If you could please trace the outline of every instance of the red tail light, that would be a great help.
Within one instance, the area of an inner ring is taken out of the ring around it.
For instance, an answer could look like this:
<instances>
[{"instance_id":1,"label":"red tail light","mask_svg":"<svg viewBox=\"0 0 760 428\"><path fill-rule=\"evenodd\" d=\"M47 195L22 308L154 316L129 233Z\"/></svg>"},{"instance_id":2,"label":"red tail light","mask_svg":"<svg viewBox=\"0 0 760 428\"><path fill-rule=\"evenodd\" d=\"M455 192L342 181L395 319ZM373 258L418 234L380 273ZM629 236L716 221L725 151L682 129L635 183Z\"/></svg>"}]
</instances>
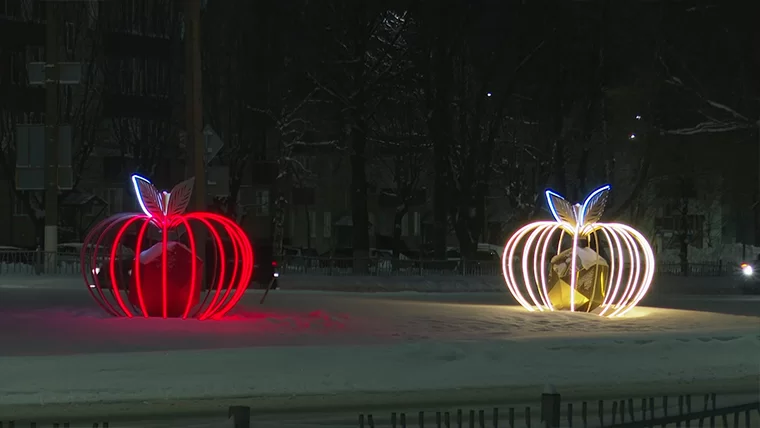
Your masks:
<instances>
[{"instance_id":1,"label":"red tail light","mask_svg":"<svg viewBox=\"0 0 760 428\"><path fill-rule=\"evenodd\" d=\"M271 267L277 267L277 263L276 261L272 261L271 265L273 266Z\"/></svg>"}]
</instances>

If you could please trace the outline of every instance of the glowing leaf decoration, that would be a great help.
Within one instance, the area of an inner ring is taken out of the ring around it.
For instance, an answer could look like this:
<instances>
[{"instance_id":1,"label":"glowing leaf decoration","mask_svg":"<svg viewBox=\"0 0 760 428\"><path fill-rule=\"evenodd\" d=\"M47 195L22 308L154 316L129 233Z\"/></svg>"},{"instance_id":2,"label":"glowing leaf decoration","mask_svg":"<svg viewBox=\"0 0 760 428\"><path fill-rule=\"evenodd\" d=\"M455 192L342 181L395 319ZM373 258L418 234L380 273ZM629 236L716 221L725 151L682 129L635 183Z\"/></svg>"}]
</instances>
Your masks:
<instances>
[{"instance_id":1,"label":"glowing leaf decoration","mask_svg":"<svg viewBox=\"0 0 760 428\"><path fill-rule=\"evenodd\" d=\"M134 189L141 208L146 215L153 217L160 218L164 217L162 198L161 192L159 192L151 182L141 176L133 175L132 178Z\"/></svg>"},{"instance_id":2,"label":"glowing leaf decoration","mask_svg":"<svg viewBox=\"0 0 760 428\"><path fill-rule=\"evenodd\" d=\"M546 192L547 201L551 212L556 221L567 223L572 227L576 227L576 212L572 204L567 201L560 195L548 189Z\"/></svg>"},{"instance_id":3,"label":"glowing leaf decoration","mask_svg":"<svg viewBox=\"0 0 760 428\"><path fill-rule=\"evenodd\" d=\"M190 203L194 185L194 178L191 178L178 184L171 190L168 205L166 212L167 216L171 217L183 214Z\"/></svg>"},{"instance_id":4,"label":"glowing leaf decoration","mask_svg":"<svg viewBox=\"0 0 760 428\"><path fill-rule=\"evenodd\" d=\"M596 190L589 195L584 202L581 210L583 217L579 222L584 226L589 225L600 221L608 200L609 192L609 185Z\"/></svg>"}]
</instances>

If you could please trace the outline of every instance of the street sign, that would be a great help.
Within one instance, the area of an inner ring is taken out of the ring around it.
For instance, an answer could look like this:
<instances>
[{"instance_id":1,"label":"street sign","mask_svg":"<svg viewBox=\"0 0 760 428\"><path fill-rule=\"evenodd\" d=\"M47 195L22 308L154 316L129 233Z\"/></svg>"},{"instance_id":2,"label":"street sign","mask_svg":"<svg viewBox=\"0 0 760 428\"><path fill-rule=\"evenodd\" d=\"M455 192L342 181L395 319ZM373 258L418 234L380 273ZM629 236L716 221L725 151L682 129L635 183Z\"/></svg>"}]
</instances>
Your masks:
<instances>
[{"instance_id":1,"label":"street sign","mask_svg":"<svg viewBox=\"0 0 760 428\"><path fill-rule=\"evenodd\" d=\"M58 81L60 84L67 85L76 84L80 83L82 74L82 64L78 62L63 62L58 63L59 69L59 77ZM28 76L30 85L43 85L47 82L46 75L46 62L32 62L28 64Z\"/></svg>"},{"instance_id":2,"label":"street sign","mask_svg":"<svg viewBox=\"0 0 760 428\"><path fill-rule=\"evenodd\" d=\"M45 125L40 124L24 125L18 124L16 128L16 189L21 190L45 190L45 161L44 156L45 150ZM59 127L58 179L59 189L71 189L73 185L72 152L71 148L72 132L70 125L63 125Z\"/></svg>"},{"instance_id":3,"label":"street sign","mask_svg":"<svg viewBox=\"0 0 760 428\"><path fill-rule=\"evenodd\" d=\"M205 159L207 164L211 162L217 155L221 149L224 145L224 144L220 137L216 133L210 125L206 125L203 130L205 141L206 155Z\"/></svg>"},{"instance_id":4,"label":"street sign","mask_svg":"<svg viewBox=\"0 0 760 428\"><path fill-rule=\"evenodd\" d=\"M224 197L229 196L229 166L212 166L207 168L206 176L207 182L207 194L216 197Z\"/></svg>"}]
</instances>

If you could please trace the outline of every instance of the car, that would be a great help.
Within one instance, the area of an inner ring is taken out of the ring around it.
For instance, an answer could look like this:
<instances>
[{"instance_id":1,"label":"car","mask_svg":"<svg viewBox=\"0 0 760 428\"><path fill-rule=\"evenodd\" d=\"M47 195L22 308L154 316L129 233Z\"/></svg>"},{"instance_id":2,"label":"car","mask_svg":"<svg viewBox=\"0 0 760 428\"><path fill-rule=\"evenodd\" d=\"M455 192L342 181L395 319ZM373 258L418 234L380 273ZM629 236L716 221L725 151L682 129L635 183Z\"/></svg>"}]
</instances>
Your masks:
<instances>
[{"instance_id":1,"label":"car","mask_svg":"<svg viewBox=\"0 0 760 428\"><path fill-rule=\"evenodd\" d=\"M263 243L253 242L254 258L254 269L252 281L253 288L270 288L274 289L278 288L278 279L280 275L278 263L274 257L272 244L267 243Z\"/></svg>"},{"instance_id":2,"label":"car","mask_svg":"<svg viewBox=\"0 0 760 428\"><path fill-rule=\"evenodd\" d=\"M282 270L288 271L303 272L310 270L318 269L320 266L319 259L319 255L315 249L294 247L290 246L284 246L282 249Z\"/></svg>"}]
</instances>

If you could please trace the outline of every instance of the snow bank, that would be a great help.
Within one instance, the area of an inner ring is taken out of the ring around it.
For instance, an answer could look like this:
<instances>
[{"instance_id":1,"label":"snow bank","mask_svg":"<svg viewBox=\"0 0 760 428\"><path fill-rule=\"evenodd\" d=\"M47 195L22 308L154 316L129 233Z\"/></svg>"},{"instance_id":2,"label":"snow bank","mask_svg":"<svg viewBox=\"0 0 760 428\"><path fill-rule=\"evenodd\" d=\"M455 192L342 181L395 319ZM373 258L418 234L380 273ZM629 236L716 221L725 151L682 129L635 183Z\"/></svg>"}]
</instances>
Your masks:
<instances>
[{"instance_id":1,"label":"snow bank","mask_svg":"<svg viewBox=\"0 0 760 428\"><path fill-rule=\"evenodd\" d=\"M199 400L227 405L235 402L255 406L259 411L290 408L343 408L347 405L421 405L446 397L460 402L533 400L547 384L553 384L565 396L601 397L694 392L743 392L756 390L760 349L759 318L714 313L638 307L624 318L609 319L587 314L557 313L530 313L509 304L507 293L467 293L460 294L273 292L264 306L258 305L258 294L247 295L235 314L220 322L110 318L101 314L85 293L49 290L0 289L0 418L21 406L97 408L106 402L117 403L122 410L152 402L187 411ZM714 298L691 298L713 304ZM727 297L722 304L737 304Z\"/></svg>"},{"instance_id":2,"label":"snow bank","mask_svg":"<svg viewBox=\"0 0 760 428\"><path fill-rule=\"evenodd\" d=\"M202 350L140 353L0 358L0 391L4 405L90 403L116 401L177 400L215 398L323 395L421 391L499 387L540 390L548 382L567 393L580 388L616 389L624 394L626 383L650 384L649 394L659 394L664 385L707 381L733 382L744 379L738 386L747 389L746 379L758 375L757 356L760 352L760 341L755 335L686 335L662 337L519 340L491 342L430 342L367 346L260 347L252 349Z\"/></svg>"}]
</instances>

